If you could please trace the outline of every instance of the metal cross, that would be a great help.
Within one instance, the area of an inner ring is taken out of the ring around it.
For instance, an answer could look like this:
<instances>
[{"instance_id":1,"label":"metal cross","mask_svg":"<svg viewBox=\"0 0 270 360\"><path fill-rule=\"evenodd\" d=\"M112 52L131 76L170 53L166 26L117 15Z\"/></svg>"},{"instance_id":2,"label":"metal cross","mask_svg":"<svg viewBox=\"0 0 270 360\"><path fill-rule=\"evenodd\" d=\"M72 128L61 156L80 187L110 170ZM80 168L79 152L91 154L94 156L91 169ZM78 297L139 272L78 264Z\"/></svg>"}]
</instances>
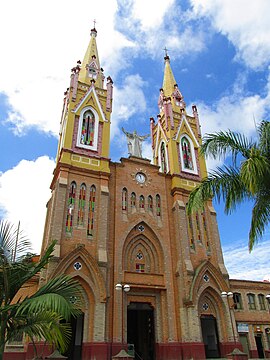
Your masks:
<instances>
[{"instance_id":1,"label":"metal cross","mask_svg":"<svg viewBox=\"0 0 270 360\"><path fill-rule=\"evenodd\" d=\"M93 23L94 23L94 27L95 29L96 20L94 18Z\"/></svg>"},{"instance_id":2,"label":"metal cross","mask_svg":"<svg viewBox=\"0 0 270 360\"><path fill-rule=\"evenodd\" d=\"M166 45L164 49L163 50L165 51L165 55L167 58L168 54L168 48L167 50Z\"/></svg>"}]
</instances>

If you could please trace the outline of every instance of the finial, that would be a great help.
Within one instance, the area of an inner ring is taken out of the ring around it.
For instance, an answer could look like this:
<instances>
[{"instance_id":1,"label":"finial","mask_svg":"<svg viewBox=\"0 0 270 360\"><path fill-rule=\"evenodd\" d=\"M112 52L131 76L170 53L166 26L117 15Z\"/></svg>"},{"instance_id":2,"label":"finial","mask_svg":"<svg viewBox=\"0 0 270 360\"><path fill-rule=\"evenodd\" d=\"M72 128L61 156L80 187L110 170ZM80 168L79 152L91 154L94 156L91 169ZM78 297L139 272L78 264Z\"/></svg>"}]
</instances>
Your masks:
<instances>
[{"instance_id":1,"label":"finial","mask_svg":"<svg viewBox=\"0 0 270 360\"><path fill-rule=\"evenodd\" d=\"M93 22L94 24L94 30L95 28L96 20L94 18Z\"/></svg>"}]
</instances>

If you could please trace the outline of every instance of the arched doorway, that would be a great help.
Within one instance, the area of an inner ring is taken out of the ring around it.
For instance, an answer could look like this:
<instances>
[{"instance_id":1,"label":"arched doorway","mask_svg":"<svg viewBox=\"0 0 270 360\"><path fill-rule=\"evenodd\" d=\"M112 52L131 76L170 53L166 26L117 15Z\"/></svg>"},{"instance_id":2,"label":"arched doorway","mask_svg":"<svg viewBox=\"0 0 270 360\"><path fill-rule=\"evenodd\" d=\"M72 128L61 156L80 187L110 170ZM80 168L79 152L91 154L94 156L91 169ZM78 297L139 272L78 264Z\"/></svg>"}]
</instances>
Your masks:
<instances>
[{"instance_id":1,"label":"arched doorway","mask_svg":"<svg viewBox=\"0 0 270 360\"><path fill-rule=\"evenodd\" d=\"M67 351L64 355L67 356L68 360L72 360L76 359L77 360L81 360L82 350L83 337L84 317L84 313L80 313L77 317L71 317L70 321L72 333L72 335L68 350Z\"/></svg>"},{"instance_id":2,"label":"arched doorway","mask_svg":"<svg viewBox=\"0 0 270 360\"><path fill-rule=\"evenodd\" d=\"M203 341L205 346L205 352L206 358L220 358L219 339L217 328L216 318L212 315L201 315L201 325Z\"/></svg>"},{"instance_id":3,"label":"arched doorway","mask_svg":"<svg viewBox=\"0 0 270 360\"><path fill-rule=\"evenodd\" d=\"M131 351L134 345L134 355L136 360L155 360L155 337L154 314L154 308L147 303L138 303L132 302L128 305L127 314L127 341L130 346Z\"/></svg>"}]
</instances>

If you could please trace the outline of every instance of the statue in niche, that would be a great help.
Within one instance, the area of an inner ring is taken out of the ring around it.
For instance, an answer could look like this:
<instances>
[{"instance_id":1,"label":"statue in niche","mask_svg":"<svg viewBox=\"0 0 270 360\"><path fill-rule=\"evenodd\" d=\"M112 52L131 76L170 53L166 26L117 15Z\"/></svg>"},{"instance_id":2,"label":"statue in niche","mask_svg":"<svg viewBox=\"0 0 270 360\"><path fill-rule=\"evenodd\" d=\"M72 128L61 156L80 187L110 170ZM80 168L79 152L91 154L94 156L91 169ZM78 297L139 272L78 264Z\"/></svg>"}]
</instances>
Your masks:
<instances>
[{"instance_id":1,"label":"statue in niche","mask_svg":"<svg viewBox=\"0 0 270 360\"><path fill-rule=\"evenodd\" d=\"M128 153L130 156L134 156L142 158L142 142L150 136L149 134L144 136L140 135L137 134L136 130L133 131L133 133L130 133L124 130L123 126L122 129L123 133L127 136Z\"/></svg>"}]
</instances>

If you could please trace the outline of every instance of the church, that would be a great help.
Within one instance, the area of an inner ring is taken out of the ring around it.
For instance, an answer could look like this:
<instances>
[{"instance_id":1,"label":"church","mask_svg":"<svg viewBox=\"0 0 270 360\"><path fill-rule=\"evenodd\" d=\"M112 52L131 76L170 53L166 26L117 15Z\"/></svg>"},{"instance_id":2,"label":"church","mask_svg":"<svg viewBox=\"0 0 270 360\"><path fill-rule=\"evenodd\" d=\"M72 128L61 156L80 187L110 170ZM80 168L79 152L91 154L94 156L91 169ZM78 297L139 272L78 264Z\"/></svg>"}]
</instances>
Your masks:
<instances>
[{"instance_id":1,"label":"church","mask_svg":"<svg viewBox=\"0 0 270 360\"><path fill-rule=\"evenodd\" d=\"M157 118L150 118L149 125L153 156L151 160L142 157L142 148L145 137L135 132L129 133L122 129L126 135L129 155L118 162L110 161L110 126L113 121L113 80L105 76L99 60L97 42L97 30L92 28L89 44L82 63L78 62L71 72L70 85L64 97L56 165L51 184L51 197L47 205L47 213L41 255L52 240L57 240L53 258L46 269L40 274L39 285L63 272L77 279L83 287L82 316L72 321L73 337L67 359L86 360L110 360L123 349L127 351L130 357L140 360L164 360L222 358L237 348L247 353L250 358L266 357L270 347L270 320L267 296L270 292L270 283L230 279L224 263L216 218L216 213L210 200L204 209L189 216L186 211L189 194L207 174L205 159L199 155L202 139L198 109L193 104L191 115L187 113L185 101L174 76L168 53L164 59L164 73L160 91L156 94L159 111ZM7 356L11 354L11 344L7 348ZM28 359L26 345L24 359Z\"/></svg>"}]
</instances>

